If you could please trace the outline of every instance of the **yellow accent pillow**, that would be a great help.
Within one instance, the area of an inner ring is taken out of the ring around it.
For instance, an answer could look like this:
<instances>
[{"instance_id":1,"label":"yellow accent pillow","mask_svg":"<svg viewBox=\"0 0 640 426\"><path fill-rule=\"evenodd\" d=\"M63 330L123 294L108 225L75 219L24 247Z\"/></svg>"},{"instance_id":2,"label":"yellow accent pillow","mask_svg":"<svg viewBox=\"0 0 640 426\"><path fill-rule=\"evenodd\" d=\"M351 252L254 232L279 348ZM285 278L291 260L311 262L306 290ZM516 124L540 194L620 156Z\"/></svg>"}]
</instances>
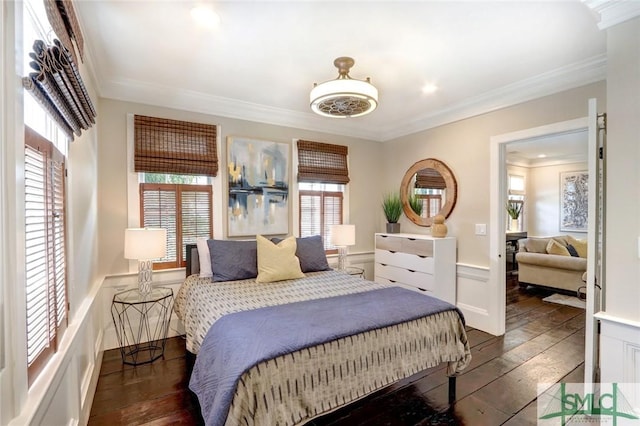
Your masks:
<instances>
[{"instance_id":1,"label":"yellow accent pillow","mask_svg":"<svg viewBox=\"0 0 640 426\"><path fill-rule=\"evenodd\" d=\"M584 240L576 239L575 237L568 235L567 238L568 243L572 245L576 250L578 254L578 256L582 258L586 258L587 256L587 240L582 239Z\"/></svg>"},{"instance_id":2,"label":"yellow accent pillow","mask_svg":"<svg viewBox=\"0 0 640 426\"><path fill-rule=\"evenodd\" d=\"M552 239L547 245L546 250L548 254L552 254L566 256L570 256L570 254L567 248L561 244L556 241Z\"/></svg>"},{"instance_id":3,"label":"yellow accent pillow","mask_svg":"<svg viewBox=\"0 0 640 426\"><path fill-rule=\"evenodd\" d=\"M257 235L257 257L258 275L255 282L265 283L305 277L300 268L299 260L295 255L297 246L295 237L291 236L276 244L261 235Z\"/></svg>"}]
</instances>

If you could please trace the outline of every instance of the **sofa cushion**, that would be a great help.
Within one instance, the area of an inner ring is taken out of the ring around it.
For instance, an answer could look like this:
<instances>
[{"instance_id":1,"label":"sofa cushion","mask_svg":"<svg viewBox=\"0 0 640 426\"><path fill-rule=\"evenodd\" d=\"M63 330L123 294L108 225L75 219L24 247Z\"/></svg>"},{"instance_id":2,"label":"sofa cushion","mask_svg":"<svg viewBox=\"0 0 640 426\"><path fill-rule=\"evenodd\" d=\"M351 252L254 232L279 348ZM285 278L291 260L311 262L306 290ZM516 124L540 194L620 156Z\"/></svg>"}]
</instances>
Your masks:
<instances>
[{"instance_id":1,"label":"sofa cushion","mask_svg":"<svg viewBox=\"0 0 640 426\"><path fill-rule=\"evenodd\" d=\"M571 256L567 248L563 245L554 239L551 239L548 244L546 248L546 252L551 255Z\"/></svg>"},{"instance_id":2,"label":"sofa cushion","mask_svg":"<svg viewBox=\"0 0 640 426\"><path fill-rule=\"evenodd\" d=\"M527 252L538 253L542 253L546 254L546 248L551 238L539 238L531 237L526 239L525 245Z\"/></svg>"},{"instance_id":3,"label":"sofa cushion","mask_svg":"<svg viewBox=\"0 0 640 426\"><path fill-rule=\"evenodd\" d=\"M555 268L563 270L580 271L580 273L586 271L587 264L587 260L583 258L567 256L555 256L546 254L521 252L516 254L516 260L519 265L524 264L537 267L548 268Z\"/></svg>"}]
</instances>

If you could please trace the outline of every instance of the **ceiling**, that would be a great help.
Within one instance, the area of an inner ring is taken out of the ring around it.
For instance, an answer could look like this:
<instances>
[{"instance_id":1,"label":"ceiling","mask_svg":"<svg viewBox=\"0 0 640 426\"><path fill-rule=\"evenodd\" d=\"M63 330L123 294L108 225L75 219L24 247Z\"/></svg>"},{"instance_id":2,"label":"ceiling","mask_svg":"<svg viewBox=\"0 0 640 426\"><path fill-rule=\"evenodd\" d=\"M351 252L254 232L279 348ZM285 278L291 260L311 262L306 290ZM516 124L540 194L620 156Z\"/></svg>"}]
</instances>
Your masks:
<instances>
[{"instance_id":1,"label":"ceiling","mask_svg":"<svg viewBox=\"0 0 640 426\"><path fill-rule=\"evenodd\" d=\"M220 20L218 25L199 25L189 14L196 1L154 1L88 0L75 3L88 51L88 59L100 97L157 105L222 116L383 141L567 89L605 79L606 36L597 26L598 16L578 0L532 2L528 1L411 1L217 1L204 3L214 9ZM332 60L340 56L351 56L356 60L350 77L360 79L369 77L379 91L380 107L365 117L341 119L320 117L310 111L309 94L313 84L336 78L337 72ZM426 84L435 84L439 90L429 95L421 91Z\"/></svg>"},{"instance_id":2,"label":"ceiling","mask_svg":"<svg viewBox=\"0 0 640 426\"><path fill-rule=\"evenodd\" d=\"M556 134L508 143L506 146L506 158L508 164L526 167L538 167L582 162L587 162L588 154L588 134L586 128L585 130Z\"/></svg>"}]
</instances>

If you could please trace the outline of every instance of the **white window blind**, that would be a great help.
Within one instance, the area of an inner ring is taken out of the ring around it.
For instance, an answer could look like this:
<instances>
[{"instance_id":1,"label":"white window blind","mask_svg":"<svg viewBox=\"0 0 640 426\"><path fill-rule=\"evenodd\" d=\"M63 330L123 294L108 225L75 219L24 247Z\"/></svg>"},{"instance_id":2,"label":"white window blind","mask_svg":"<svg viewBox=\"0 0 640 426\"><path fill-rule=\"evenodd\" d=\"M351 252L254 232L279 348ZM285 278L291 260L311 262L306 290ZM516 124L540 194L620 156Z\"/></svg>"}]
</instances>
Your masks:
<instances>
[{"instance_id":1,"label":"white window blind","mask_svg":"<svg viewBox=\"0 0 640 426\"><path fill-rule=\"evenodd\" d=\"M323 240L324 246L326 251L334 251L337 249L330 244L330 233L331 225L342 223L342 218L343 192L332 192L316 190L299 190L300 217L300 237L306 237L316 235L321 235Z\"/></svg>"},{"instance_id":2,"label":"white window blind","mask_svg":"<svg viewBox=\"0 0 640 426\"><path fill-rule=\"evenodd\" d=\"M66 325L67 309L65 234L65 177L64 158L51 143L27 126L25 136L25 268L27 324L27 362L29 370L29 383L33 380L47 359L56 349L57 338Z\"/></svg>"},{"instance_id":3,"label":"white window blind","mask_svg":"<svg viewBox=\"0 0 640 426\"><path fill-rule=\"evenodd\" d=\"M212 237L212 190L210 185L170 184L140 183L141 215L141 227L157 227L167 229L167 256L154 264L154 269L160 269L186 266L186 244L195 243L198 237Z\"/></svg>"}]
</instances>

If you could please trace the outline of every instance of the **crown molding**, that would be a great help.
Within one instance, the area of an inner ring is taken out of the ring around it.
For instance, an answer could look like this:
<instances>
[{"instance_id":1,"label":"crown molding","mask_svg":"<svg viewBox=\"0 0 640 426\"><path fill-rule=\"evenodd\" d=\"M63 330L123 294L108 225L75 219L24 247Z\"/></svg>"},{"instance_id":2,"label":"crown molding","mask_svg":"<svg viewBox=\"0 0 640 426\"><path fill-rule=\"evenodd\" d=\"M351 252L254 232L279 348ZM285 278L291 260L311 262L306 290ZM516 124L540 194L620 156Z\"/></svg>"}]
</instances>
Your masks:
<instances>
[{"instance_id":1,"label":"crown molding","mask_svg":"<svg viewBox=\"0 0 640 426\"><path fill-rule=\"evenodd\" d=\"M618 0L583 0L584 4L600 16L600 21L597 26L602 30L603 30L639 16L640 16L640 2L633 0L622 1Z\"/></svg>"},{"instance_id":2,"label":"crown molding","mask_svg":"<svg viewBox=\"0 0 640 426\"><path fill-rule=\"evenodd\" d=\"M396 138L493 111L552 94L600 81L606 79L606 54L598 56L493 90L474 97L433 114L397 122L391 126L383 127L372 124L364 126L357 120L337 120L318 116L310 112L306 113L278 108L221 97L190 90L186 90L133 80L121 80L105 82L98 89L102 97L124 101L148 104L230 118L365 139L378 142L390 141Z\"/></svg>"},{"instance_id":3,"label":"crown molding","mask_svg":"<svg viewBox=\"0 0 640 426\"><path fill-rule=\"evenodd\" d=\"M470 98L465 101L435 114L427 115L410 122L398 123L394 127L382 132L383 140L389 141L396 138L431 128L479 115L556 93L604 80L606 79L606 55L602 54L583 61L550 71Z\"/></svg>"}]
</instances>

